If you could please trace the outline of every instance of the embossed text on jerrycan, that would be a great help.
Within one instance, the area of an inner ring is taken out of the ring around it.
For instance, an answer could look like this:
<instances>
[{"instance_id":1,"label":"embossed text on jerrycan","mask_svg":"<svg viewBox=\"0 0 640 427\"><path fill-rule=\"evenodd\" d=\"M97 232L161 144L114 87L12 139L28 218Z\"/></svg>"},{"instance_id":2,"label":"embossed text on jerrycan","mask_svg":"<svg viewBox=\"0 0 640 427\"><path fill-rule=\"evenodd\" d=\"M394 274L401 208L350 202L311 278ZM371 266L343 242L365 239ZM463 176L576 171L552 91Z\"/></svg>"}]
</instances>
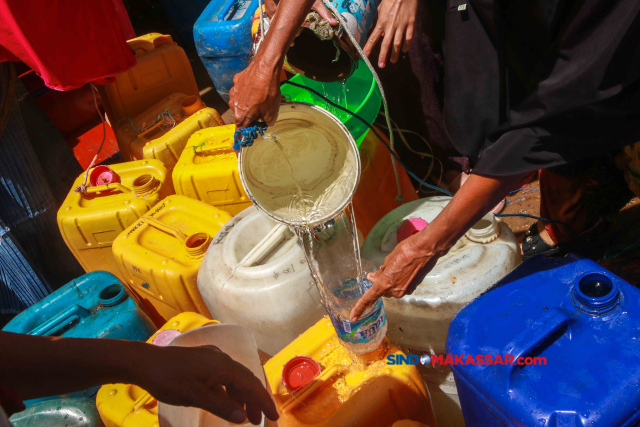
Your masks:
<instances>
[{"instance_id":1,"label":"embossed text on jerrycan","mask_svg":"<svg viewBox=\"0 0 640 427\"><path fill-rule=\"evenodd\" d=\"M166 169L159 160L146 160L116 164L109 167L115 176L111 174L109 178L113 183L87 187L87 195L74 190L85 181L85 173L77 178L69 194L58 211L57 220L64 241L86 272L104 270L122 278L112 253L112 243L118 235L137 220L161 199L173 193L173 187Z\"/></svg>"},{"instance_id":2,"label":"embossed text on jerrycan","mask_svg":"<svg viewBox=\"0 0 640 427\"><path fill-rule=\"evenodd\" d=\"M157 326L162 326L173 316L186 311L197 312L209 318L212 318L198 290L196 278L202 259L214 236L231 218L229 214L205 203L179 195L174 195L166 198L122 233L113 243L113 252L121 272L128 286L136 295Z\"/></svg>"},{"instance_id":3,"label":"embossed text on jerrycan","mask_svg":"<svg viewBox=\"0 0 640 427\"><path fill-rule=\"evenodd\" d=\"M206 254L198 275L198 288L212 316L222 322L242 324L250 329L260 350L270 355L278 352L321 318L325 312L297 236L285 225L277 223L254 207L250 207L236 216L223 227L215 237Z\"/></svg>"}]
</instances>

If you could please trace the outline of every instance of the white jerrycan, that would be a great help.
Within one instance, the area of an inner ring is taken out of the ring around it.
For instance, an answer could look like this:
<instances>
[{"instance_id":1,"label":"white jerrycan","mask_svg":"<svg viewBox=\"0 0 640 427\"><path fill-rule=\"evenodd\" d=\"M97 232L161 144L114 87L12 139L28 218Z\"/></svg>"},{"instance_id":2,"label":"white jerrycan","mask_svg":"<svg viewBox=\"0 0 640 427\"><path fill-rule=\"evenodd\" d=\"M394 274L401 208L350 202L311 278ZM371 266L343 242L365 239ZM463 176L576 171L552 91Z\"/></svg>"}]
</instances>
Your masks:
<instances>
[{"instance_id":1,"label":"white jerrycan","mask_svg":"<svg viewBox=\"0 0 640 427\"><path fill-rule=\"evenodd\" d=\"M269 389L266 383L264 372L256 343L250 331L245 326L230 324L220 324L201 327L181 334L171 341L170 346L189 347L212 345L217 347L233 359L247 368ZM158 402L159 427L230 427L238 425L226 421L210 413L198 408L190 407L173 406L162 402ZM273 427L279 424L266 419L263 415L260 427ZM208 360L202 360L203 365L207 364Z\"/></svg>"},{"instance_id":2,"label":"white jerrycan","mask_svg":"<svg viewBox=\"0 0 640 427\"><path fill-rule=\"evenodd\" d=\"M384 302L388 323L388 338L408 354L425 355L444 354L449 325L455 314L467 304L479 296L507 274L521 262L521 255L514 235L507 225L490 213L482 219L443 256L412 294L399 299L385 297ZM362 248L362 257L370 261L377 267L381 266L385 257L398 245L398 236L409 236L415 224L431 223L450 201L451 197L430 197L408 203L392 211L376 224L369 234ZM439 425L445 427L463 425L455 384L451 370L447 367L433 366L418 366L433 396L436 415Z\"/></svg>"},{"instance_id":3,"label":"white jerrycan","mask_svg":"<svg viewBox=\"0 0 640 427\"><path fill-rule=\"evenodd\" d=\"M200 267L197 280L199 291L213 318L224 323L238 323L249 328L256 340L259 350L273 356L326 314L297 236L287 226L276 222L252 206L238 214L220 230L213 240Z\"/></svg>"}]
</instances>

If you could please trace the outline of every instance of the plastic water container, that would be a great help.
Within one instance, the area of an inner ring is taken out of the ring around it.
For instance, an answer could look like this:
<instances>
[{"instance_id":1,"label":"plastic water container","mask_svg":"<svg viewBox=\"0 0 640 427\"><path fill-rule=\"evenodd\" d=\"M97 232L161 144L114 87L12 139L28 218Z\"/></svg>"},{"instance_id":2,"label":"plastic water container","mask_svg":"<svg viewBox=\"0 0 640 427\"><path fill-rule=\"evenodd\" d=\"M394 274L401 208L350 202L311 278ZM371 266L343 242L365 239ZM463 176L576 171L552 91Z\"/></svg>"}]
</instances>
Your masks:
<instances>
[{"instance_id":1,"label":"plastic water container","mask_svg":"<svg viewBox=\"0 0 640 427\"><path fill-rule=\"evenodd\" d=\"M212 0L194 24L193 35L197 51L209 74L219 94L228 102L229 96L229 91L233 85L233 77L248 66L252 46L251 25L253 15L258 7L258 0Z\"/></svg>"},{"instance_id":2,"label":"plastic water container","mask_svg":"<svg viewBox=\"0 0 640 427\"><path fill-rule=\"evenodd\" d=\"M166 97L174 93L199 96L198 90L190 63L183 49L176 44L169 35L164 35L157 33L151 33L126 41L137 59L137 65L127 71L116 76L113 83L98 86L101 100L111 124L117 128L122 119L132 119Z\"/></svg>"},{"instance_id":3,"label":"plastic water container","mask_svg":"<svg viewBox=\"0 0 640 427\"><path fill-rule=\"evenodd\" d=\"M101 387L97 394L95 402L101 418L106 427L158 427L159 423L158 419L157 400L138 386L130 384L108 384ZM199 314L186 312L178 315L171 319L147 340L147 343L162 346L168 345L173 338L185 332L207 325L218 324L217 320L211 320Z\"/></svg>"},{"instance_id":4,"label":"plastic water container","mask_svg":"<svg viewBox=\"0 0 640 427\"><path fill-rule=\"evenodd\" d=\"M4 327L3 331L41 336L52 336L82 338L100 338L123 339L135 341L144 341L157 330L151 321L136 304L116 277L107 272L100 271L87 274L67 284L17 316ZM58 397L79 397L93 395L97 388ZM24 403L29 404L46 399L36 399Z\"/></svg>"},{"instance_id":5,"label":"plastic water container","mask_svg":"<svg viewBox=\"0 0 640 427\"><path fill-rule=\"evenodd\" d=\"M235 215L249 207L251 203L242 186L239 175L237 157L233 148L235 125L228 125L203 129L196 132L189 138L173 172L173 180L176 193L199 200Z\"/></svg>"},{"instance_id":6,"label":"plastic water container","mask_svg":"<svg viewBox=\"0 0 640 427\"><path fill-rule=\"evenodd\" d=\"M460 309L483 293L507 274L522 261L515 237L507 225L490 213L460 239L446 255L441 258L412 294L399 299L385 297L384 302L389 326L387 335L390 340L411 355L444 354L446 346L446 340L450 322ZM378 268L383 263L385 258L397 245L400 236L405 230L405 237L431 223L450 201L451 197L429 197L405 204L388 214L371 230L362 248L362 257L370 261ZM460 425L462 418L452 373L448 367L421 367L420 369L430 389L439 425L446 427ZM423 222L421 227L411 223L417 220Z\"/></svg>"},{"instance_id":7,"label":"plastic water container","mask_svg":"<svg viewBox=\"0 0 640 427\"><path fill-rule=\"evenodd\" d=\"M312 278L299 240L289 228L272 220L254 207L250 207L236 216L218 232L208 250L198 274L198 288L212 316L222 322L242 324L250 329L260 350L270 355L275 354L314 324L325 314L317 288Z\"/></svg>"},{"instance_id":8,"label":"plastic water container","mask_svg":"<svg viewBox=\"0 0 640 427\"><path fill-rule=\"evenodd\" d=\"M156 325L161 326L171 318L182 312L196 312L212 318L198 290L196 278L201 263L206 251L216 233L232 218L229 214L205 203L179 195L173 195L165 199L144 215L116 238L113 244L113 253L122 275Z\"/></svg>"},{"instance_id":9,"label":"plastic water container","mask_svg":"<svg viewBox=\"0 0 640 427\"><path fill-rule=\"evenodd\" d=\"M339 340L329 319L324 318L301 335L265 364L264 369L280 415L279 423L281 427L304 426L351 426L388 427L400 420L409 419L435 427L435 421L428 393L415 366L407 364L388 364L388 356L404 355L401 350L390 344L376 358L366 361L354 361Z\"/></svg>"},{"instance_id":10,"label":"plastic water container","mask_svg":"<svg viewBox=\"0 0 640 427\"><path fill-rule=\"evenodd\" d=\"M225 123L215 109L206 107L199 97L193 95L177 94L171 94L131 120L123 120L117 126L116 135L120 149L125 159L134 160L140 160L144 158L156 158L162 161L168 169L172 169L184 146L191 134L200 129L211 126L218 126Z\"/></svg>"},{"instance_id":11,"label":"plastic water container","mask_svg":"<svg viewBox=\"0 0 640 427\"><path fill-rule=\"evenodd\" d=\"M9 420L13 427L50 427L54 426L75 427L104 427L96 408L95 399L91 397L80 397L74 398L53 399L36 403L29 406L26 410L11 416Z\"/></svg>"},{"instance_id":12,"label":"plastic water container","mask_svg":"<svg viewBox=\"0 0 640 427\"><path fill-rule=\"evenodd\" d=\"M206 326L187 332L178 336L171 342L170 346L191 347L209 345L214 345L233 359L247 368L265 385L264 373L256 344L249 330L244 326L228 324ZM161 427L230 427L237 426L200 409L191 407L178 407L159 402L158 407L158 414ZM278 424L266 421L264 415L260 426L266 427ZM204 359L203 364L208 363Z\"/></svg>"},{"instance_id":13,"label":"plastic water container","mask_svg":"<svg viewBox=\"0 0 640 427\"><path fill-rule=\"evenodd\" d=\"M549 427L572 426L636 426L640 417L640 367L637 361L640 348L637 332L640 327L640 290L592 262L570 255L560 259L532 258L506 277L492 290L461 310L451 324L446 351L452 355L492 355L495 361L500 354L502 361L513 358L514 364L460 364L452 366L456 379L467 426L542 426Z\"/></svg>"},{"instance_id":14,"label":"plastic water container","mask_svg":"<svg viewBox=\"0 0 640 427\"><path fill-rule=\"evenodd\" d=\"M109 167L108 179L114 183L88 187L86 195L74 190L86 180L84 173L77 178L70 192L58 212L57 219L60 231L65 242L86 272L105 270L121 278L111 247L114 239L130 225L137 221L141 215L145 213L160 200L173 193L173 187L166 169L160 161L152 159L116 164ZM91 171L90 176L98 169L104 167L98 166ZM97 179L104 179L106 175L98 175Z\"/></svg>"}]
</instances>

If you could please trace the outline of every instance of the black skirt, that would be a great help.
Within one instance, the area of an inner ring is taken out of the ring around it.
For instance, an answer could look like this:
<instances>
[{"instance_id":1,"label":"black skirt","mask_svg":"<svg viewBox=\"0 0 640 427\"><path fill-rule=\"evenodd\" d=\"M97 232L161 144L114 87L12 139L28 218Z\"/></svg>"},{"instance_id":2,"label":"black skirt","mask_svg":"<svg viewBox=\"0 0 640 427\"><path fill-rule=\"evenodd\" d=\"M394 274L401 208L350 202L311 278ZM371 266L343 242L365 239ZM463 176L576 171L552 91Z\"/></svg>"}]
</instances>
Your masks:
<instances>
[{"instance_id":1,"label":"black skirt","mask_svg":"<svg viewBox=\"0 0 640 427\"><path fill-rule=\"evenodd\" d=\"M640 140L640 0L448 0L445 45L445 127L453 145L471 160L475 173L496 176L519 174L597 156Z\"/></svg>"}]
</instances>

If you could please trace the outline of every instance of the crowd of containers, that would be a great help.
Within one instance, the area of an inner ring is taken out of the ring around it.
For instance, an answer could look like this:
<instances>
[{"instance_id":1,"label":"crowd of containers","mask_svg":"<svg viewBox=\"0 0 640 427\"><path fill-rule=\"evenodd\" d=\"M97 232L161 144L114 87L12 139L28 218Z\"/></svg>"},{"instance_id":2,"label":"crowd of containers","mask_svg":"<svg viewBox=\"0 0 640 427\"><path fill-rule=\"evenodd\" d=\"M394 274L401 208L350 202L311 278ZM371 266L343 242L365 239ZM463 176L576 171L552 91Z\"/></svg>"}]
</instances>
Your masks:
<instances>
[{"instance_id":1,"label":"crowd of containers","mask_svg":"<svg viewBox=\"0 0 640 427\"><path fill-rule=\"evenodd\" d=\"M14 318L3 330L34 335L138 340L164 346L185 332L222 322L245 325L254 337L264 363L265 374L279 410L281 426L392 426L411 425L470 426L501 425L580 426L626 425L636 418L638 370L630 359L637 341L631 336L640 324L639 291L594 264L569 257L562 262L534 260L511 272L521 261L515 237L507 225L488 213L443 256L410 297L384 300L389 326L384 353L362 365L353 363L329 323L297 237L252 206L241 185L233 146L234 126L224 124L218 113L202 103L185 53L168 35L150 34L129 41L139 64L99 90L125 162L109 166L97 166L79 176L59 210L58 223L64 241L87 272ZM401 240L429 225L449 202L449 196L418 199L405 172L399 174L404 203L399 206L390 156L373 135L348 116L341 117L359 145L362 162L361 182L353 202L362 240L360 253L377 267ZM29 409L11 418L16 426L54 425L58 416L75 426L159 426L158 402L136 385L108 384L101 388L26 402ZM500 371L500 366L457 366L390 364L389 360L407 359L408 355L476 354L485 353L545 356L558 367L528 366ZM348 107L373 120L380 106L380 96L367 69L361 66L345 85L352 90ZM578 357L585 345L607 358L583 357L577 369L569 369L567 358ZM298 384L290 377L292 360L308 371L311 380ZM324 103L304 91L287 92L294 101ZM613 400L623 408L614 414L605 408ZM554 380L562 380L556 395L549 391ZM313 87L318 82L299 80Z\"/></svg>"}]
</instances>

